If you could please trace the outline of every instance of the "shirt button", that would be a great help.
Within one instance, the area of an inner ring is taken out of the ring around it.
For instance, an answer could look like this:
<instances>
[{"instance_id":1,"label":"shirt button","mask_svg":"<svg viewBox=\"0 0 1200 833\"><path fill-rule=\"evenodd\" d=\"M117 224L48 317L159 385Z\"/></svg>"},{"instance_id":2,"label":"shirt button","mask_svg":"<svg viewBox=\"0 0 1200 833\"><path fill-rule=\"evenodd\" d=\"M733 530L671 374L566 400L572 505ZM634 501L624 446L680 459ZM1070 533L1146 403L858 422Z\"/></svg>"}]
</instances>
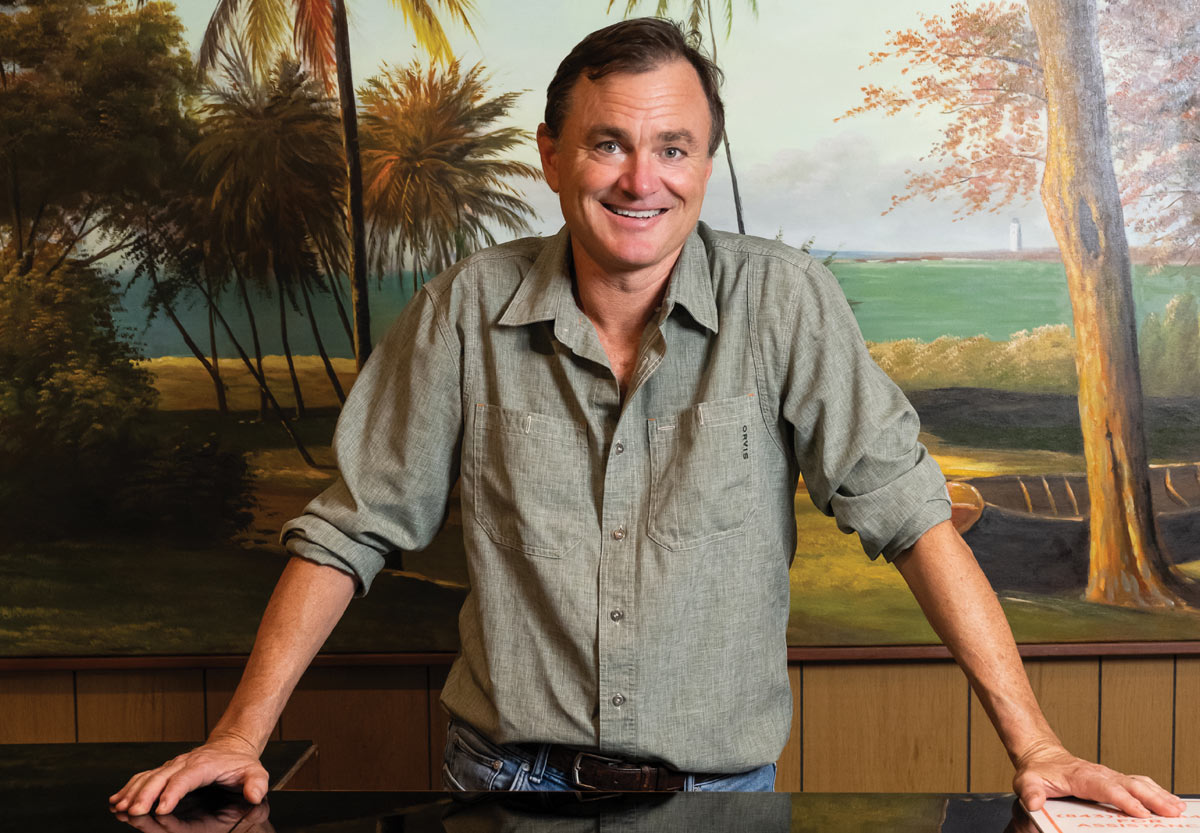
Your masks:
<instances>
[{"instance_id":1,"label":"shirt button","mask_svg":"<svg viewBox=\"0 0 1200 833\"><path fill-rule=\"evenodd\" d=\"M619 541L623 540L626 536L626 530L623 525L618 527L612 531L612 538Z\"/></svg>"},{"instance_id":2,"label":"shirt button","mask_svg":"<svg viewBox=\"0 0 1200 833\"><path fill-rule=\"evenodd\" d=\"M615 622L620 622L624 616L623 612L619 609L615 609L610 612L610 619Z\"/></svg>"},{"instance_id":3,"label":"shirt button","mask_svg":"<svg viewBox=\"0 0 1200 833\"><path fill-rule=\"evenodd\" d=\"M615 707L619 707L623 705L626 699L621 693L617 693L611 698L611 702Z\"/></svg>"},{"instance_id":4,"label":"shirt button","mask_svg":"<svg viewBox=\"0 0 1200 833\"><path fill-rule=\"evenodd\" d=\"M619 455L623 453L625 449L624 443L618 441L615 445L614 448L615 453Z\"/></svg>"}]
</instances>

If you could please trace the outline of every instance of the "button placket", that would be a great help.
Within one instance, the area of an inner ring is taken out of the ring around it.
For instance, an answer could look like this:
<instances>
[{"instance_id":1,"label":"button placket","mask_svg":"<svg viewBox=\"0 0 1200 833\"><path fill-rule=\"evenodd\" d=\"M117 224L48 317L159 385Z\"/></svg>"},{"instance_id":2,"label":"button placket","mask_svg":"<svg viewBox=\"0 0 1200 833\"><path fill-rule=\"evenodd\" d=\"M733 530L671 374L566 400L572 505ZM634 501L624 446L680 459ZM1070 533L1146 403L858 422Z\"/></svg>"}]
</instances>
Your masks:
<instances>
[{"instance_id":1,"label":"button placket","mask_svg":"<svg viewBox=\"0 0 1200 833\"><path fill-rule=\"evenodd\" d=\"M641 477L640 452L627 434L629 421L635 411L628 411L629 401L627 397L622 410L615 420L604 426L609 442L601 512L603 543L601 550L598 629L599 665L597 683L600 711L599 740L602 746L623 746L634 742L636 737L636 712L630 699L636 690L635 627L626 620L628 607L634 600L629 559L636 557L637 546L633 536L638 509L631 504L631 495L637 492L637 481Z\"/></svg>"}]
</instances>

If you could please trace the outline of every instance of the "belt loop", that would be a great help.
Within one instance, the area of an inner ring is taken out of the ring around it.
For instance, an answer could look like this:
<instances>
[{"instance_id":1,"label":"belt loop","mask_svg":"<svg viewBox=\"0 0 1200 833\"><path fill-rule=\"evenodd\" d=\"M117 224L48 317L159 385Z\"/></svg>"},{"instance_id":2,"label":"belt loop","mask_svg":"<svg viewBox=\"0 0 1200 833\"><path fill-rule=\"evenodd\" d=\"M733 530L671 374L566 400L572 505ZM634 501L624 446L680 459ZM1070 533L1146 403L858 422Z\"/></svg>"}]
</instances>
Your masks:
<instances>
[{"instance_id":1,"label":"belt loop","mask_svg":"<svg viewBox=\"0 0 1200 833\"><path fill-rule=\"evenodd\" d=\"M542 780L547 764L551 746L550 744L540 744L538 753L528 778L529 783L534 784L540 784Z\"/></svg>"}]
</instances>

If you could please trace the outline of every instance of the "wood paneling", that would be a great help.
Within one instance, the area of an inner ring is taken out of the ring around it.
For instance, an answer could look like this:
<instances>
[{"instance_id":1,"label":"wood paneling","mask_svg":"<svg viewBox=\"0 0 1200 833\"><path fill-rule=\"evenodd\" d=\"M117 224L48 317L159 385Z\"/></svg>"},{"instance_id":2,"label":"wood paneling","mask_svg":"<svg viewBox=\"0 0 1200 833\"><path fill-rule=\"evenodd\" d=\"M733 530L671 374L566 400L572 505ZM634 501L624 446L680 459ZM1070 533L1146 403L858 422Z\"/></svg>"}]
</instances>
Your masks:
<instances>
[{"instance_id":1,"label":"wood paneling","mask_svg":"<svg viewBox=\"0 0 1200 833\"><path fill-rule=\"evenodd\" d=\"M105 741L202 741L204 736L203 671L195 670L80 671L76 674L78 738L82 742Z\"/></svg>"},{"instance_id":2,"label":"wood paneling","mask_svg":"<svg viewBox=\"0 0 1200 833\"><path fill-rule=\"evenodd\" d=\"M422 790L429 786L429 694L426 668L311 668L300 682L281 718L282 739L311 739L317 744L317 752L288 785L294 789Z\"/></svg>"},{"instance_id":3,"label":"wood paneling","mask_svg":"<svg viewBox=\"0 0 1200 833\"><path fill-rule=\"evenodd\" d=\"M1161 658L1105 658L1101 660L1100 763L1129 774L1147 775L1170 789L1172 778L1172 752L1174 705L1174 657Z\"/></svg>"},{"instance_id":4,"label":"wood paneling","mask_svg":"<svg viewBox=\"0 0 1200 833\"><path fill-rule=\"evenodd\" d=\"M1174 790L1181 793L1200 794L1200 704L1200 658L1180 657L1176 659L1175 724L1175 779Z\"/></svg>"},{"instance_id":5,"label":"wood paneling","mask_svg":"<svg viewBox=\"0 0 1200 833\"><path fill-rule=\"evenodd\" d=\"M811 663L788 668L794 703L792 735L779 759L779 791L1008 791L1012 769L980 706L957 668L946 661L895 663ZM446 718L438 702L448 666L425 666L313 667L302 681L273 737L316 740L319 754L290 786L311 789L438 789ZM1179 792L1200 793L1200 708L1200 657L1158 658L1110 658L1026 660L1032 685L1052 725L1071 751L1128 772L1147 774L1170 786ZM241 669L211 668L0 672L0 743L73 741L85 741L201 740L229 702Z\"/></svg>"},{"instance_id":6,"label":"wood paneling","mask_svg":"<svg viewBox=\"0 0 1200 833\"><path fill-rule=\"evenodd\" d=\"M448 715L440 704L440 696L449 672L449 666L430 666L428 670L429 678L429 756L430 776L429 789L442 790L441 768L443 763L449 720Z\"/></svg>"},{"instance_id":7,"label":"wood paneling","mask_svg":"<svg viewBox=\"0 0 1200 833\"><path fill-rule=\"evenodd\" d=\"M1024 663L1032 688L1051 726L1065 746L1074 753L1094 762L1098 755L1099 701L1099 670L1098 659L1079 660L1030 660ZM971 694L971 764L970 791L1006 792L1011 790L1014 769L979 700Z\"/></svg>"},{"instance_id":8,"label":"wood paneling","mask_svg":"<svg viewBox=\"0 0 1200 833\"><path fill-rule=\"evenodd\" d=\"M776 790L782 792L797 792L803 789L802 748L803 724L803 687L801 665L790 665L788 671L792 694L793 708L791 728L788 741L777 762Z\"/></svg>"},{"instance_id":9,"label":"wood paneling","mask_svg":"<svg viewBox=\"0 0 1200 833\"><path fill-rule=\"evenodd\" d=\"M968 689L965 678L954 664L921 662L857 666L816 664L805 665L802 671L804 710L802 726L803 788L807 791L850 792L960 792L966 789Z\"/></svg>"},{"instance_id":10,"label":"wood paneling","mask_svg":"<svg viewBox=\"0 0 1200 833\"><path fill-rule=\"evenodd\" d=\"M0 743L46 743L75 741L75 710L73 673L69 671L45 672L0 672Z\"/></svg>"},{"instance_id":11,"label":"wood paneling","mask_svg":"<svg viewBox=\"0 0 1200 833\"><path fill-rule=\"evenodd\" d=\"M207 669L205 673L205 735L209 734L227 707L242 673L242 669ZM270 736L271 740L282 740L278 722Z\"/></svg>"}]
</instances>

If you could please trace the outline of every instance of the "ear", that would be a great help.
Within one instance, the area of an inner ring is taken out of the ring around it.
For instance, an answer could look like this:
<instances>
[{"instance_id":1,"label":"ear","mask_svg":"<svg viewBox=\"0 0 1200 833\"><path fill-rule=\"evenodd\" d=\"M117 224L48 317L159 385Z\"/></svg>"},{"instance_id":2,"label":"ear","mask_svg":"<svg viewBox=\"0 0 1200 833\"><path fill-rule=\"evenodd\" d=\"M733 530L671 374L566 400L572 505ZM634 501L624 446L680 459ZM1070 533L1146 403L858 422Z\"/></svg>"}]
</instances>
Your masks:
<instances>
[{"instance_id":1,"label":"ear","mask_svg":"<svg viewBox=\"0 0 1200 833\"><path fill-rule=\"evenodd\" d=\"M558 142L551 136L547 124L543 123L538 126L536 137L543 173L547 183L553 192L559 193L558 161Z\"/></svg>"},{"instance_id":2,"label":"ear","mask_svg":"<svg viewBox=\"0 0 1200 833\"><path fill-rule=\"evenodd\" d=\"M705 173L705 187L710 179L713 169L714 161L714 157L710 154L707 159L707 165Z\"/></svg>"}]
</instances>

